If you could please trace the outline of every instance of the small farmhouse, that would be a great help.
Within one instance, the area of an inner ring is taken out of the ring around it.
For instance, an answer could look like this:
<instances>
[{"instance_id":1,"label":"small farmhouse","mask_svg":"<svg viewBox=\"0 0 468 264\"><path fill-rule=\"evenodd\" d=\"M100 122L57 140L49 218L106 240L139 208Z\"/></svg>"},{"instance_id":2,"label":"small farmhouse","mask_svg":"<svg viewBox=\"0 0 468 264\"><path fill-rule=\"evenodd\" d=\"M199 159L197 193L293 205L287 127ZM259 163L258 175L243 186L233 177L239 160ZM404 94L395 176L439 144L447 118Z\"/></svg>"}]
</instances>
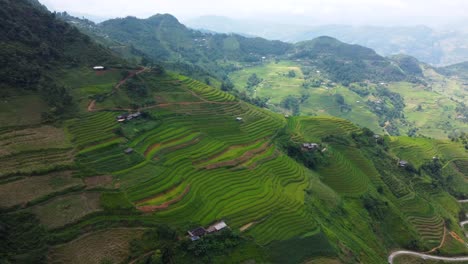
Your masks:
<instances>
[{"instance_id":1,"label":"small farmhouse","mask_svg":"<svg viewBox=\"0 0 468 264\"><path fill-rule=\"evenodd\" d=\"M399 161L399 166L402 167L406 167L409 163L407 161L403 160Z\"/></svg>"},{"instance_id":2,"label":"small farmhouse","mask_svg":"<svg viewBox=\"0 0 468 264\"><path fill-rule=\"evenodd\" d=\"M302 146L304 149L309 150L315 150L319 148L319 145L316 143L303 143Z\"/></svg>"},{"instance_id":3,"label":"small farmhouse","mask_svg":"<svg viewBox=\"0 0 468 264\"><path fill-rule=\"evenodd\" d=\"M125 155L126 154L130 154L133 153L134 150L132 148L128 148L124 150Z\"/></svg>"},{"instance_id":4,"label":"small farmhouse","mask_svg":"<svg viewBox=\"0 0 468 264\"><path fill-rule=\"evenodd\" d=\"M223 221L219 221L221 222L218 222L208 227L207 232L210 233L216 232L221 230L227 227L228 227L226 223Z\"/></svg>"},{"instance_id":5,"label":"small farmhouse","mask_svg":"<svg viewBox=\"0 0 468 264\"><path fill-rule=\"evenodd\" d=\"M241 117L237 117L236 120L239 121L243 121L243 118Z\"/></svg>"},{"instance_id":6,"label":"small farmhouse","mask_svg":"<svg viewBox=\"0 0 468 264\"><path fill-rule=\"evenodd\" d=\"M207 233L205 229L203 227L199 227L190 231L188 231L188 233L192 241L194 241L198 240L204 235Z\"/></svg>"},{"instance_id":7,"label":"small farmhouse","mask_svg":"<svg viewBox=\"0 0 468 264\"><path fill-rule=\"evenodd\" d=\"M116 119L118 122L122 122L126 121L126 117L128 116L125 115L120 115L116 117Z\"/></svg>"},{"instance_id":8,"label":"small farmhouse","mask_svg":"<svg viewBox=\"0 0 468 264\"><path fill-rule=\"evenodd\" d=\"M105 67L103 66L95 66L92 68L96 71L100 71L105 70Z\"/></svg>"},{"instance_id":9,"label":"small farmhouse","mask_svg":"<svg viewBox=\"0 0 468 264\"><path fill-rule=\"evenodd\" d=\"M199 227L195 229L188 231L189 236L192 241L194 241L198 240L203 236L209 233L212 233L217 232L226 228L228 228L228 225L224 222L226 221L220 221L211 225L206 229L202 227Z\"/></svg>"},{"instance_id":10,"label":"small farmhouse","mask_svg":"<svg viewBox=\"0 0 468 264\"><path fill-rule=\"evenodd\" d=\"M120 122L130 121L130 120L138 118L142 116L142 114L141 112L137 112L133 114L125 114L117 116L116 119L119 123Z\"/></svg>"}]
</instances>

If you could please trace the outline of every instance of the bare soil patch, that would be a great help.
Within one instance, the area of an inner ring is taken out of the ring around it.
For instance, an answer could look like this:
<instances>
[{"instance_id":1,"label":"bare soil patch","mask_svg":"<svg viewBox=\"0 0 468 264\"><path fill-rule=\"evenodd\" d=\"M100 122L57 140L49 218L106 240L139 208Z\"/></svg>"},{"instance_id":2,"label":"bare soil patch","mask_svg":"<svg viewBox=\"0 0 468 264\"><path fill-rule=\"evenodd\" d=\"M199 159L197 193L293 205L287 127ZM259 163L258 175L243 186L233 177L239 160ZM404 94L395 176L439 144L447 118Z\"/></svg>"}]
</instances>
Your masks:
<instances>
[{"instance_id":1,"label":"bare soil patch","mask_svg":"<svg viewBox=\"0 0 468 264\"><path fill-rule=\"evenodd\" d=\"M87 177L84 179L84 181L88 189L90 189L98 187L109 188L113 188L112 182L113 184L113 179L111 175L101 175L103 176L99 176Z\"/></svg>"}]
</instances>

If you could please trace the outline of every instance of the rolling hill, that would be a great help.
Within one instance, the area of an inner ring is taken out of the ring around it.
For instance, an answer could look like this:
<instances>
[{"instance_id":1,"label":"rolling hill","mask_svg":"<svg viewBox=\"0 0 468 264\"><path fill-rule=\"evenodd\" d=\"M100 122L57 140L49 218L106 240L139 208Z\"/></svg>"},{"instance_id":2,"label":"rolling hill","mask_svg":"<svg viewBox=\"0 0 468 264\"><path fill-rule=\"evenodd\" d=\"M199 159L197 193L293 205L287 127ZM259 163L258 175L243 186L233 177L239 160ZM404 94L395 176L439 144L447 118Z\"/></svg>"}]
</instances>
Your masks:
<instances>
[{"instance_id":1,"label":"rolling hill","mask_svg":"<svg viewBox=\"0 0 468 264\"><path fill-rule=\"evenodd\" d=\"M313 40L301 42L294 45L278 41L271 41L260 38L250 38L234 34L206 33L190 29L181 24L176 18L168 14L158 14L143 20L133 17L109 20L96 25L89 21L85 21L64 15L64 19L79 27L86 33L99 39L103 37L140 50L156 62L163 63L170 68L176 62L180 69L182 63L212 74L220 80L227 74L241 66L256 65L267 59L281 59L302 60L306 63L328 73L331 80L339 82L351 82L369 80L376 82L389 81L414 80L413 72L406 72L407 68L400 67L400 60L393 60L380 56L372 50L358 45L350 45L329 37L319 37ZM197 77L196 70L192 69L182 72Z\"/></svg>"},{"instance_id":2,"label":"rolling hill","mask_svg":"<svg viewBox=\"0 0 468 264\"><path fill-rule=\"evenodd\" d=\"M467 48L465 43L466 35L466 26L462 23L455 24L441 28L432 28L420 25L410 26L370 26L362 25L358 26L344 25L305 25L300 23L288 24L277 22L268 22L257 20L248 21L216 16L205 16L184 21L186 25L192 28L209 30L221 33L231 33L244 34L293 43L310 40L322 36L330 36L347 43L357 44L374 49L379 54L383 56L392 56L398 54L405 54L415 57L419 60L435 66L445 66L463 62L468 60Z\"/></svg>"}]
</instances>

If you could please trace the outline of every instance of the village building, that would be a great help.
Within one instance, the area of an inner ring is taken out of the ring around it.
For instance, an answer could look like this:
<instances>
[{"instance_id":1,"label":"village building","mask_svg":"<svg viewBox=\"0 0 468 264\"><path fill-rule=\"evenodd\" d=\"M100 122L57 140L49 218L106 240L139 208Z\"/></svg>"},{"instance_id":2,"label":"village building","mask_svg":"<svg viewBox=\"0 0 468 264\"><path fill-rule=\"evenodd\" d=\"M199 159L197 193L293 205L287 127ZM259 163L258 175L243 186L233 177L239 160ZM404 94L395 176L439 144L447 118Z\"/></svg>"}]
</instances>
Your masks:
<instances>
[{"instance_id":1,"label":"village building","mask_svg":"<svg viewBox=\"0 0 468 264\"><path fill-rule=\"evenodd\" d=\"M141 117L142 113L140 112L136 112L138 113L130 114L125 114L117 116L116 119L118 122L122 122L129 121L133 119Z\"/></svg>"},{"instance_id":2,"label":"village building","mask_svg":"<svg viewBox=\"0 0 468 264\"><path fill-rule=\"evenodd\" d=\"M95 66L94 65L93 70L97 71L101 71L106 69L105 68L104 66Z\"/></svg>"},{"instance_id":3,"label":"village building","mask_svg":"<svg viewBox=\"0 0 468 264\"><path fill-rule=\"evenodd\" d=\"M405 167L410 163L406 162L408 161L402 160L400 161L398 162L400 163L398 163L400 167Z\"/></svg>"},{"instance_id":4,"label":"village building","mask_svg":"<svg viewBox=\"0 0 468 264\"><path fill-rule=\"evenodd\" d=\"M116 117L116 119L118 122L122 122L126 121L127 116L125 115L120 115Z\"/></svg>"},{"instance_id":5,"label":"village building","mask_svg":"<svg viewBox=\"0 0 468 264\"><path fill-rule=\"evenodd\" d=\"M228 227L226 223L224 221L220 221L212 225L207 228L207 232L210 233L217 232L227 227Z\"/></svg>"},{"instance_id":6,"label":"village building","mask_svg":"<svg viewBox=\"0 0 468 264\"><path fill-rule=\"evenodd\" d=\"M206 234L208 232L202 227L198 227L198 228L188 231L188 233L192 241L194 241L199 240L202 236Z\"/></svg>"},{"instance_id":7,"label":"village building","mask_svg":"<svg viewBox=\"0 0 468 264\"><path fill-rule=\"evenodd\" d=\"M239 117L237 117L236 120L239 121L243 121L243 118Z\"/></svg>"},{"instance_id":8,"label":"village building","mask_svg":"<svg viewBox=\"0 0 468 264\"><path fill-rule=\"evenodd\" d=\"M319 148L319 145L316 143L303 143L302 146L304 149L311 150L315 150Z\"/></svg>"},{"instance_id":9,"label":"village building","mask_svg":"<svg viewBox=\"0 0 468 264\"><path fill-rule=\"evenodd\" d=\"M199 227L192 230L188 231L188 234L190 238L192 241L196 241L200 239L203 236L210 233L218 232L226 228L230 228L229 227L225 222L226 221L221 220L211 225L206 229L203 227Z\"/></svg>"},{"instance_id":10,"label":"village building","mask_svg":"<svg viewBox=\"0 0 468 264\"><path fill-rule=\"evenodd\" d=\"M126 154L130 154L133 153L134 150L132 148L128 148L124 150L125 155Z\"/></svg>"}]
</instances>

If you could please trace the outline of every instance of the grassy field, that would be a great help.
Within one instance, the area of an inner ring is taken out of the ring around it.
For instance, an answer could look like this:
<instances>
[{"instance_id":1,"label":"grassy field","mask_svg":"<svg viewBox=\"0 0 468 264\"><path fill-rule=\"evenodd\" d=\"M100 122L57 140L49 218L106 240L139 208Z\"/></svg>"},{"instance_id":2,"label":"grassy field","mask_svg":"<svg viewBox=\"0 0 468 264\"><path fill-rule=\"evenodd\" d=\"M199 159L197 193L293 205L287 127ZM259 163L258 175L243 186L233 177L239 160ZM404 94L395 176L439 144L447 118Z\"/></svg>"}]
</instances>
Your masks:
<instances>
[{"instance_id":1,"label":"grassy field","mask_svg":"<svg viewBox=\"0 0 468 264\"><path fill-rule=\"evenodd\" d=\"M298 97L304 94L309 95L309 98L301 104L300 109L301 115L325 115L339 117L347 119L362 126L368 127L376 131L382 130L378 125L378 117L368 109L365 103L366 99L344 87L340 86L329 87L323 86L305 89L303 86L304 78L299 64L291 61L282 61L278 63L269 62L259 66L245 68L230 75L236 88L243 91L246 86L248 77L256 73L263 81L256 89L255 97L270 98L269 104L279 105L283 99L290 95ZM335 95L340 94L346 98L345 103L352 106L352 111L342 111L342 107L336 102ZM296 73L295 77L288 77L288 72L292 70Z\"/></svg>"},{"instance_id":2,"label":"grassy field","mask_svg":"<svg viewBox=\"0 0 468 264\"><path fill-rule=\"evenodd\" d=\"M11 128L0 134L0 157L6 156L25 151L29 151L50 148L69 148L71 145L63 130L52 126L40 126L40 127L21 129L15 129Z\"/></svg>"},{"instance_id":3,"label":"grassy field","mask_svg":"<svg viewBox=\"0 0 468 264\"><path fill-rule=\"evenodd\" d=\"M97 192L88 192L90 193L85 193L62 196L51 200L45 203L37 205L31 208L31 210L38 218L44 226L52 229L62 227L68 224L72 223L89 214L101 210L100 205L100 198L101 194Z\"/></svg>"},{"instance_id":4,"label":"grassy field","mask_svg":"<svg viewBox=\"0 0 468 264\"><path fill-rule=\"evenodd\" d=\"M83 186L82 180L77 178L72 178L71 172L57 172L51 174L21 178L15 181L0 184L0 206L5 207L10 207L16 205L20 205L51 194L63 191L72 187Z\"/></svg>"},{"instance_id":5,"label":"grassy field","mask_svg":"<svg viewBox=\"0 0 468 264\"><path fill-rule=\"evenodd\" d=\"M0 127L8 127L30 125L35 125L40 124L42 120L41 113L47 111L47 106L45 102L41 99L39 95L33 94L25 95L10 96L6 98L0 98Z\"/></svg>"},{"instance_id":6,"label":"grassy field","mask_svg":"<svg viewBox=\"0 0 468 264\"><path fill-rule=\"evenodd\" d=\"M414 123L415 126L419 128L418 133L431 137L443 139L447 137L448 133L454 130L468 131L468 125L459 120L456 119L457 115L455 109L457 105L456 102L450 99L450 95L426 89L423 87L406 83L395 83L388 86L390 90L404 95L405 103L406 105L404 111L406 117L408 121ZM418 110L418 106L422 107Z\"/></svg>"},{"instance_id":7,"label":"grassy field","mask_svg":"<svg viewBox=\"0 0 468 264\"><path fill-rule=\"evenodd\" d=\"M279 104L283 98L289 95L294 95L301 96L302 86L304 80L303 75L299 65L288 61L282 61L278 63L270 62L260 66L245 68L237 72L232 73L230 76L236 88L244 91L247 84L247 80L254 72L258 77L263 79L263 81L256 89L254 96L263 97L271 97L270 103ZM288 72L291 70L295 72L296 76L292 78L288 76Z\"/></svg>"},{"instance_id":8,"label":"grassy field","mask_svg":"<svg viewBox=\"0 0 468 264\"><path fill-rule=\"evenodd\" d=\"M100 264L106 261L112 263L121 263L125 261L128 255L129 249L129 242L134 239L138 238L143 234L144 229L123 229L111 229L88 234L81 237L68 243L51 249L48 256L50 264L51 263L90 264Z\"/></svg>"}]
</instances>

